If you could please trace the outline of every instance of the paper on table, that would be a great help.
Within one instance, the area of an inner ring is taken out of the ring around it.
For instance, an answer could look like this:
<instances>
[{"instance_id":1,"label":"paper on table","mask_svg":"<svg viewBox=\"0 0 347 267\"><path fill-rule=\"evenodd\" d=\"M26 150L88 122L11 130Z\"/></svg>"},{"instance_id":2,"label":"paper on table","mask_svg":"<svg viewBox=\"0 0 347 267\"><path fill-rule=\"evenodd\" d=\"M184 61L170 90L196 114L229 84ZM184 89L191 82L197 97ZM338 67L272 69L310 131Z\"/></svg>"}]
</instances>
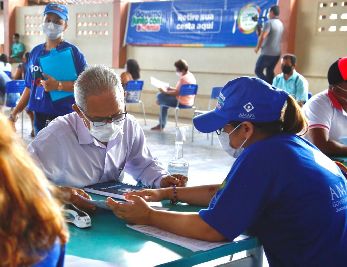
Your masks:
<instances>
[{"instance_id":1,"label":"paper on table","mask_svg":"<svg viewBox=\"0 0 347 267\"><path fill-rule=\"evenodd\" d=\"M150 79L151 84L155 87L158 88L160 88L165 89L169 87L169 83L164 82L155 78L151 76Z\"/></svg>"},{"instance_id":2,"label":"paper on table","mask_svg":"<svg viewBox=\"0 0 347 267\"><path fill-rule=\"evenodd\" d=\"M194 239L180 236L160 229L155 227L143 225L127 225L128 227L132 229L143 233L163 240L169 242L173 243L191 250L194 252L199 251L204 251L212 249L229 243L230 242L211 242Z\"/></svg>"}]
</instances>

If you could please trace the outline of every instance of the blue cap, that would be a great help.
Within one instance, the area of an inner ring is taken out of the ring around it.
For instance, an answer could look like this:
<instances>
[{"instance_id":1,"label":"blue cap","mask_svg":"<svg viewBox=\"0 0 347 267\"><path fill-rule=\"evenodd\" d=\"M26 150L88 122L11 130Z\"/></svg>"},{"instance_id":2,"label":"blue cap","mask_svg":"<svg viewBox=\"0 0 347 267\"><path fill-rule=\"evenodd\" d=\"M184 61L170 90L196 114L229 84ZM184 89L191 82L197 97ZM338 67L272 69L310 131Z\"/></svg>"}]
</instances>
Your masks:
<instances>
[{"instance_id":1,"label":"blue cap","mask_svg":"<svg viewBox=\"0 0 347 267\"><path fill-rule=\"evenodd\" d=\"M258 78L246 77L241 77L228 82L222 89L218 98L216 107L214 110L196 117L193 120L195 128L201 132L206 133L212 132L221 128L230 122L240 122L244 121L257 122L270 122L279 120L281 116L281 112L288 97L288 94L284 91L276 88Z\"/></svg>"},{"instance_id":2,"label":"blue cap","mask_svg":"<svg viewBox=\"0 0 347 267\"><path fill-rule=\"evenodd\" d=\"M61 4L52 3L48 3L50 4L46 5L44 12L44 16L45 15L48 13L53 13L57 15L62 19L65 21L69 20L68 19L68 10L66 6Z\"/></svg>"}]
</instances>

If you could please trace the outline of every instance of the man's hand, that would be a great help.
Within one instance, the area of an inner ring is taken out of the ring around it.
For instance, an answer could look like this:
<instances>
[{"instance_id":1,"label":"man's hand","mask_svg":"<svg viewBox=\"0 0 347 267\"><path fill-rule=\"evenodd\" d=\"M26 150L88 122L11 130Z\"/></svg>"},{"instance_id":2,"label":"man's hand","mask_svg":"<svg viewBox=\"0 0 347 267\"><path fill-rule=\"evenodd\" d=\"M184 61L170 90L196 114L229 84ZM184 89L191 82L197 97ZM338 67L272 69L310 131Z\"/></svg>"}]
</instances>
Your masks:
<instances>
[{"instance_id":1,"label":"man's hand","mask_svg":"<svg viewBox=\"0 0 347 267\"><path fill-rule=\"evenodd\" d=\"M111 208L113 212L117 217L126 221L132 224L138 224L149 225L150 221L151 214L154 210L148 206L144 199L139 196L133 195L128 195L126 198L127 202L120 202L116 201L111 198L107 198L107 205Z\"/></svg>"},{"instance_id":2,"label":"man's hand","mask_svg":"<svg viewBox=\"0 0 347 267\"><path fill-rule=\"evenodd\" d=\"M167 93L167 89L165 88L158 88L158 90L162 93L166 94Z\"/></svg>"},{"instance_id":3,"label":"man's hand","mask_svg":"<svg viewBox=\"0 0 347 267\"><path fill-rule=\"evenodd\" d=\"M170 175L163 177L160 183L160 187L169 187L175 185L178 187L185 187L187 183L188 179L189 178L183 175L177 174L172 174L174 175Z\"/></svg>"},{"instance_id":4,"label":"man's hand","mask_svg":"<svg viewBox=\"0 0 347 267\"><path fill-rule=\"evenodd\" d=\"M93 212L96 210L96 206L92 205L84 200L85 199L92 199L89 194L87 194L84 190L76 188L68 187L59 187L59 191L58 196L62 201L66 203L70 203L74 205L78 208L85 211L89 212Z\"/></svg>"},{"instance_id":5,"label":"man's hand","mask_svg":"<svg viewBox=\"0 0 347 267\"><path fill-rule=\"evenodd\" d=\"M45 80L41 80L41 85L45 88L43 89L47 92L54 90L57 90L59 86L59 82L52 77L46 74L43 74Z\"/></svg>"},{"instance_id":6,"label":"man's hand","mask_svg":"<svg viewBox=\"0 0 347 267\"><path fill-rule=\"evenodd\" d=\"M255 53L257 54L259 50L259 47L256 47L254 50Z\"/></svg>"}]
</instances>

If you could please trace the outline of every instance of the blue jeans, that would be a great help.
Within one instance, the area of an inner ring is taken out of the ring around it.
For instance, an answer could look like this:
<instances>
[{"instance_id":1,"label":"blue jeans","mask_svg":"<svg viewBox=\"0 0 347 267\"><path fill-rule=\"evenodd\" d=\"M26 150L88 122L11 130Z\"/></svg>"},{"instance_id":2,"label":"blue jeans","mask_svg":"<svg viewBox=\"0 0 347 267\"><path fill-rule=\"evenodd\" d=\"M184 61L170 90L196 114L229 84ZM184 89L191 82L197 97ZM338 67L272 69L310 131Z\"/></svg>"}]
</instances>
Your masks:
<instances>
[{"instance_id":1,"label":"blue jeans","mask_svg":"<svg viewBox=\"0 0 347 267\"><path fill-rule=\"evenodd\" d=\"M168 112L169 107L171 107L176 108L178 101L176 97L176 96L164 94L165 93L158 93L157 96L157 101L160 106L159 123L162 129L163 128L165 127L167 122ZM181 105L180 103L180 107L189 107L191 106Z\"/></svg>"},{"instance_id":2,"label":"blue jeans","mask_svg":"<svg viewBox=\"0 0 347 267\"><path fill-rule=\"evenodd\" d=\"M264 55L260 55L256 63L255 72L256 75L261 79L269 83L271 85L274 77L274 69L277 63L280 58L280 56L274 56ZM266 71L266 75L264 75L264 68Z\"/></svg>"},{"instance_id":3,"label":"blue jeans","mask_svg":"<svg viewBox=\"0 0 347 267\"><path fill-rule=\"evenodd\" d=\"M44 113L34 112L34 125L35 137L38 133L38 132L48 125L48 123L57 117L59 116L57 116L49 115Z\"/></svg>"}]
</instances>

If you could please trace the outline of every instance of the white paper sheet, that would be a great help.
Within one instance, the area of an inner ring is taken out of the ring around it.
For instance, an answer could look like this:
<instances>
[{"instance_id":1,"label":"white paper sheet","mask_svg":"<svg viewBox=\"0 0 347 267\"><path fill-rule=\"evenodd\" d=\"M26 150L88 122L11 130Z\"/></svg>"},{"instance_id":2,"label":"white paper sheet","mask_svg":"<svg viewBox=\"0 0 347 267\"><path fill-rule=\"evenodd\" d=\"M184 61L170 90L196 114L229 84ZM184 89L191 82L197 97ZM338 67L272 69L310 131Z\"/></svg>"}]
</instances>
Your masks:
<instances>
[{"instance_id":1,"label":"white paper sheet","mask_svg":"<svg viewBox=\"0 0 347 267\"><path fill-rule=\"evenodd\" d=\"M66 255L65 258L64 266L67 267L79 267L84 266L103 267L114 267L119 266L112 263L108 263L103 261L89 259L75 256L71 255Z\"/></svg>"},{"instance_id":2,"label":"white paper sheet","mask_svg":"<svg viewBox=\"0 0 347 267\"><path fill-rule=\"evenodd\" d=\"M160 88L165 89L169 87L169 83L165 82L162 81L151 76L150 79L151 85L152 85L157 88Z\"/></svg>"},{"instance_id":3,"label":"white paper sheet","mask_svg":"<svg viewBox=\"0 0 347 267\"><path fill-rule=\"evenodd\" d=\"M195 239L184 237L165 231L155 227L143 225L127 225L128 227L132 229L143 233L175 244L184 247L193 251L193 252L200 251L204 251L212 249L229 243L230 242L213 242L203 241Z\"/></svg>"}]
</instances>

